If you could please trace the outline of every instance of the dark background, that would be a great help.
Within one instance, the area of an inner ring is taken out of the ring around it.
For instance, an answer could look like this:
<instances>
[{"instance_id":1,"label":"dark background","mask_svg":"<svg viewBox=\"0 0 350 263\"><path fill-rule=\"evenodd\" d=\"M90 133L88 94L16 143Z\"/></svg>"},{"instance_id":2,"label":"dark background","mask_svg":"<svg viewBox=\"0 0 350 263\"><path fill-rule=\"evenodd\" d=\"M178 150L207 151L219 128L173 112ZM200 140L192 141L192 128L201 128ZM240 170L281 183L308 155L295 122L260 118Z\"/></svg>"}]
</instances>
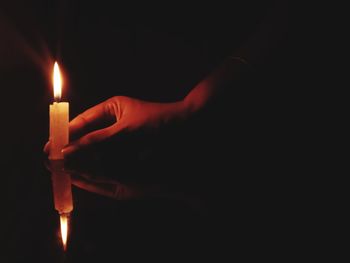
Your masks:
<instances>
[{"instance_id":1,"label":"dark background","mask_svg":"<svg viewBox=\"0 0 350 263\"><path fill-rule=\"evenodd\" d=\"M273 1L234 1L228 4L214 3L187 4L176 3L152 4L120 3L77 1L0 1L0 76L2 124L1 129L3 162L1 175L5 189L2 222L4 231L2 235L1 262L60 262L62 258L57 236L58 217L53 207L49 172L45 168L42 148L48 137L48 106L52 101L51 64L57 59L65 74L64 99L70 102L70 118L114 95L124 95L146 100L167 102L181 99L227 56L244 43L270 11ZM162 185L170 192L180 193L183 198L139 198L135 200L113 200L73 187L75 206L73 217L73 229L66 262L109 262L118 261L120 257L131 259L136 255L148 259L159 258L166 262L177 257L182 261L186 257L200 258L237 257L262 257L271 252L270 241L278 241L284 230L276 235L269 234L270 227L279 223L283 216L279 213L285 204L282 200L276 201L276 189L282 192L286 181L278 177L289 168L280 166L283 155L276 158L284 138L272 142L271 138L277 136L282 128L277 125L271 130L270 109L275 95L282 105L289 92L279 91L286 82L282 47L261 65L237 80L234 87L230 87L225 95L207 110L185 123L172 126L153 134L138 133L119 138L113 144L103 145L90 155L76 162L85 168L127 184L132 183L142 187L152 184ZM272 121L280 121L282 115Z\"/></svg>"}]
</instances>

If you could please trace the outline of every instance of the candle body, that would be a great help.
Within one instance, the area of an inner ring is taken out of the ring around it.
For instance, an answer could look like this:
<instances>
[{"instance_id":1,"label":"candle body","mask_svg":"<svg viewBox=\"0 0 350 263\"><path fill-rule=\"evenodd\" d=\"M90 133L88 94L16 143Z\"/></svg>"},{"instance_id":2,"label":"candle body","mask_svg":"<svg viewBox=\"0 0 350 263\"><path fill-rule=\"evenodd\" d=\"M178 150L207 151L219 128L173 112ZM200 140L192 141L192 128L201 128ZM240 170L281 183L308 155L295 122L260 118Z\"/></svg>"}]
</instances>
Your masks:
<instances>
[{"instance_id":1,"label":"candle body","mask_svg":"<svg viewBox=\"0 0 350 263\"><path fill-rule=\"evenodd\" d=\"M69 102L55 102L50 105L50 148L49 159L54 160L59 160L64 158L61 151L69 142Z\"/></svg>"},{"instance_id":2,"label":"candle body","mask_svg":"<svg viewBox=\"0 0 350 263\"><path fill-rule=\"evenodd\" d=\"M64 171L64 166L63 161L51 161L52 175L52 183L54 199L54 205L59 214L65 214L70 213L73 209L73 203L71 185L71 179L70 174Z\"/></svg>"}]
</instances>

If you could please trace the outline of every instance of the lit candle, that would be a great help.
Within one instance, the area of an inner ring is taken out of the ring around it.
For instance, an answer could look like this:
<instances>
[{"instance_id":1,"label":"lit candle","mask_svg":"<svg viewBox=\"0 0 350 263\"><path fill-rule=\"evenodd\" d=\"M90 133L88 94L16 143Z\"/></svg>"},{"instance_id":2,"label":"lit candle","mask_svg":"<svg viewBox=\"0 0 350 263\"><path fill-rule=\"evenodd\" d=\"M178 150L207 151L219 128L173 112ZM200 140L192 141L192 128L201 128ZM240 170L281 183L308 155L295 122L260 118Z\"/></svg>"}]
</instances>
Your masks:
<instances>
[{"instance_id":1,"label":"lit candle","mask_svg":"<svg viewBox=\"0 0 350 263\"><path fill-rule=\"evenodd\" d=\"M61 76L57 62L55 62L54 67L53 75L54 97L54 102L50 106L49 111L50 109L50 148L49 159L56 160L63 159L62 149L68 144L69 140L69 102L60 102L61 98L62 88L62 80Z\"/></svg>"}]
</instances>

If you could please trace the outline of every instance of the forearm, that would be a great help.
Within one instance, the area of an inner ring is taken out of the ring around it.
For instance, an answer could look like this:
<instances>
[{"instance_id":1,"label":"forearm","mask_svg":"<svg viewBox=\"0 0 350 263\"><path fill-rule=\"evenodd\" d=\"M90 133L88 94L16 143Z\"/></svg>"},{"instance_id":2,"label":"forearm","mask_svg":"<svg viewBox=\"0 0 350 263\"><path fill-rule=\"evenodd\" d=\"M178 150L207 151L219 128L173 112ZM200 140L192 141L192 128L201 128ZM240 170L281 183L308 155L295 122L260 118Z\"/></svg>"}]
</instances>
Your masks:
<instances>
[{"instance_id":1,"label":"forearm","mask_svg":"<svg viewBox=\"0 0 350 263\"><path fill-rule=\"evenodd\" d=\"M247 69L248 66L245 61L237 57L232 56L228 58L217 68L210 74L196 85L188 94L183 100L183 104L189 114L195 113L200 110L204 107L219 93L227 86L234 83L241 75L243 71Z\"/></svg>"}]
</instances>

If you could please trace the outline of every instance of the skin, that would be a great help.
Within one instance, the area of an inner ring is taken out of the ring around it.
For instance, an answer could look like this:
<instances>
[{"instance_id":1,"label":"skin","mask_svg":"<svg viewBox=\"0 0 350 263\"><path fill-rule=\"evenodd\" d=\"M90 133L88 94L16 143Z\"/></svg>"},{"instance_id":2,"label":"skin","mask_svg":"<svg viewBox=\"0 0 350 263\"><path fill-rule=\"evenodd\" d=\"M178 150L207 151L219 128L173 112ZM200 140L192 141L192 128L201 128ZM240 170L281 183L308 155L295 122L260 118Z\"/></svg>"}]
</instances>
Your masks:
<instances>
[{"instance_id":1,"label":"skin","mask_svg":"<svg viewBox=\"0 0 350 263\"><path fill-rule=\"evenodd\" d=\"M79 115L70 122L69 127L70 137L79 137L71 142L61 152L66 156L76 153L91 145L101 142L110 138L116 136L122 132L133 132L142 129L156 129L171 122L184 120L202 109L215 95L219 90L219 88L229 82L233 79L233 68L239 66L246 66L239 61L234 59L228 59L215 71L193 88L189 94L181 101L170 103L160 103L144 101L124 96L115 96L87 110ZM89 131L98 124L104 126L108 124L105 128ZM50 144L48 141L44 148L44 152L49 153Z\"/></svg>"}]
</instances>

